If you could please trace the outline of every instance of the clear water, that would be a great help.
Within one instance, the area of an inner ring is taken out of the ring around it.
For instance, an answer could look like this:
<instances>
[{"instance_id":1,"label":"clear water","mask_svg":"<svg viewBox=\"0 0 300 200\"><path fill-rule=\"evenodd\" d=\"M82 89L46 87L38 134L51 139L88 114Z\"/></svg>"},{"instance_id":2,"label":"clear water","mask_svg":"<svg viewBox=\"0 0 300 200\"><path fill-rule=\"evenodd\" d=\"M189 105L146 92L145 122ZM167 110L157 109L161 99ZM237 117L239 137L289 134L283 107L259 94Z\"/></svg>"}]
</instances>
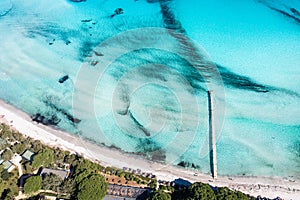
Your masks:
<instances>
[{"instance_id":1,"label":"clear water","mask_svg":"<svg viewBox=\"0 0 300 200\"><path fill-rule=\"evenodd\" d=\"M150 3L145 0L91 1L76 3L65 0L59 0L54 3L46 1L5 0L0 5L0 98L20 108L30 114L40 113L46 117L56 116L60 121L57 126L69 132L108 146L114 146L130 153L136 152L146 154L148 159L161 160L175 165L183 161L186 165L199 167L204 172L209 172L209 165L207 141L208 124L207 97L206 91L209 87L202 80L211 80L205 76L207 72L200 66L197 71L189 61L204 55L199 46L203 47L205 51L217 65L222 78L225 92L225 116L222 125L218 124L219 135L217 143L219 173L276 176L297 176L300 171L300 28L297 13L293 13L289 8L300 10L299 1L267 1L259 2L254 0L236 1L232 0L190 1L177 0L167 4L169 10L163 10L159 2ZM172 26L170 19L177 23L175 32L180 32L191 39L185 40L159 28ZM115 9L121 7L125 13L111 17ZM292 16L288 17L271 8L281 9ZM70 78L63 83L58 81L65 74ZM80 124L73 123L70 116L80 119ZM147 29L147 27L157 27L157 29Z\"/></svg>"}]
</instances>

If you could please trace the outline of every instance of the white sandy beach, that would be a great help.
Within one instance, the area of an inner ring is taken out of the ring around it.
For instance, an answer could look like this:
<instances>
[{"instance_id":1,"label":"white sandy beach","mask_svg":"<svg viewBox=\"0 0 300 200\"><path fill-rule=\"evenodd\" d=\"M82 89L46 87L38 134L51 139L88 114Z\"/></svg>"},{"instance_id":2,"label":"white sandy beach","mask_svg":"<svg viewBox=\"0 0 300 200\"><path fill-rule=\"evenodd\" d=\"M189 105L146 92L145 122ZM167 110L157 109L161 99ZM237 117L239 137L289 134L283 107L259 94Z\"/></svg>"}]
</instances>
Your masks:
<instances>
[{"instance_id":1,"label":"white sandy beach","mask_svg":"<svg viewBox=\"0 0 300 200\"><path fill-rule=\"evenodd\" d=\"M4 117L0 119L0 122L6 122L21 133L25 135L41 141L46 144L55 147L59 147L66 150L80 154L92 160L100 162L103 166L112 166L120 168L126 167L136 169L138 168L145 172L150 172L156 175L161 180L171 181L178 178L182 178L192 182L199 181L210 184L214 186L226 186L254 196L260 195L264 197L273 198L280 197L288 200L291 199L295 200L300 198L300 182L299 178L291 177L286 178L274 177L257 177L235 176L219 176L215 181L208 175L198 173L198 176L194 176L194 171L190 169L177 168L176 166L165 165L148 161L133 155L126 154L116 150L100 146L84 140L80 138L56 129L32 122L30 116L25 113L2 101L0 101L0 115L4 115Z\"/></svg>"}]
</instances>

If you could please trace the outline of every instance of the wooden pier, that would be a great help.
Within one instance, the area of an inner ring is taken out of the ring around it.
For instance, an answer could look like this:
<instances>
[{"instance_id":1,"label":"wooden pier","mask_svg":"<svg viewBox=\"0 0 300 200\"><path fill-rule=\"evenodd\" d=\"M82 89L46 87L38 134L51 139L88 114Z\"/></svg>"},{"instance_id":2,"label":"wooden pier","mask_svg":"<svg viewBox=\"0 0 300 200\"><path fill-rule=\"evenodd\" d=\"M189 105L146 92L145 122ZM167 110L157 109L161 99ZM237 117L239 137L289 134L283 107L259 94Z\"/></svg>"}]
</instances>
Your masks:
<instances>
[{"instance_id":1,"label":"wooden pier","mask_svg":"<svg viewBox=\"0 0 300 200\"><path fill-rule=\"evenodd\" d=\"M217 161L216 142L216 138L214 122L214 96L213 91L208 91L208 102L209 120L209 149L210 163L210 167L212 175L212 176L215 180L217 177Z\"/></svg>"}]
</instances>

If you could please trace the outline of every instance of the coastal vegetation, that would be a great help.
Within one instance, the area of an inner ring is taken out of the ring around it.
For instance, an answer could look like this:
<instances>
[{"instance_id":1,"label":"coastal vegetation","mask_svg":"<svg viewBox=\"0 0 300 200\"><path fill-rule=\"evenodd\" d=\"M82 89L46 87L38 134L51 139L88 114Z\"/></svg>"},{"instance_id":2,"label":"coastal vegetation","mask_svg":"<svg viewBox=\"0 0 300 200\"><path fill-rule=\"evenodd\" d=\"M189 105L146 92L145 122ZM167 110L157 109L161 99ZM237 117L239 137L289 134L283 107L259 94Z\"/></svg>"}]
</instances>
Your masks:
<instances>
[{"instance_id":1,"label":"coastal vegetation","mask_svg":"<svg viewBox=\"0 0 300 200\"><path fill-rule=\"evenodd\" d=\"M103 199L106 194L107 186L103 177L104 176L102 176L98 174L93 174L88 176L81 181L78 186L78 190L77 196L76 194L78 200L86 200L88 199L99 200Z\"/></svg>"},{"instance_id":2,"label":"coastal vegetation","mask_svg":"<svg viewBox=\"0 0 300 200\"><path fill-rule=\"evenodd\" d=\"M13 199L12 197L17 195L18 193L18 188L16 182L17 184L18 179L18 175L17 171L14 171L10 173L5 170L1 164L0 166L0 172L1 176L0 181L0 199L9 200Z\"/></svg>"},{"instance_id":3,"label":"coastal vegetation","mask_svg":"<svg viewBox=\"0 0 300 200\"><path fill-rule=\"evenodd\" d=\"M250 196L238 191L234 191L229 189L229 188L224 187L218 188L214 188L212 187L208 184L197 182L196 182L185 188L175 188L177 189L171 191L166 188L167 187L162 187L158 190L152 192L148 198L147 200L172 200L170 199L179 200L256 200L256 198Z\"/></svg>"},{"instance_id":4,"label":"coastal vegetation","mask_svg":"<svg viewBox=\"0 0 300 200\"><path fill-rule=\"evenodd\" d=\"M32 164L33 167L36 168L40 167L41 166L51 166L52 163L54 163L54 151L51 149L44 149L42 150L35 156L34 157Z\"/></svg>"},{"instance_id":5,"label":"coastal vegetation","mask_svg":"<svg viewBox=\"0 0 300 200\"><path fill-rule=\"evenodd\" d=\"M24 190L25 194L29 194L39 191L41 188L42 190L42 177L40 176L32 176L27 179L26 180L25 184L24 185Z\"/></svg>"},{"instance_id":6,"label":"coastal vegetation","mask_svg":"<svg viewBox=\"0 0 300 200\"><path fill-rule=\"evenodd\" d=\"M159 190L152 192L148 198L147 200L171 200L172 198L170 194L162 190Z\"/></svg>"},{"instance_id":7,"label":"coastal vegetation","mask_svg":"<svg viewBox=\"0 0 300 200\"><path fill-rule=\"evenodd\" d=\"M99 164L99 161L95 162L84 158L84 157L73 152L65 151L59 148L53 148L29 137L25 137L4 124L0 124L0 135L1 155L4 160L10 160L12 156L18 155L22 155L27 151L34 153L34 157L20 160L22 175L16 168L10 172L0 164L0 199L12 199L19 195L18 192L21 191L26 199L39 199L44 196L50 196L58 198L81 200L86 200L90 199L99 200L103 199L108 190L108 185L120 185L125 187L144 188L149 191L144 199L151 200L198 200L252 200L257 199L237 191L233 191L228 188L213 188L207 184L197 182L187 186L183 186L175 184L163 184L157 180L155 175L148 173L144 173L139 170L128 169L126 168L120 169L109 166L106 167ZM45 168L49 169L50 173L40 173Z\"/></svg>"}]
</instances>

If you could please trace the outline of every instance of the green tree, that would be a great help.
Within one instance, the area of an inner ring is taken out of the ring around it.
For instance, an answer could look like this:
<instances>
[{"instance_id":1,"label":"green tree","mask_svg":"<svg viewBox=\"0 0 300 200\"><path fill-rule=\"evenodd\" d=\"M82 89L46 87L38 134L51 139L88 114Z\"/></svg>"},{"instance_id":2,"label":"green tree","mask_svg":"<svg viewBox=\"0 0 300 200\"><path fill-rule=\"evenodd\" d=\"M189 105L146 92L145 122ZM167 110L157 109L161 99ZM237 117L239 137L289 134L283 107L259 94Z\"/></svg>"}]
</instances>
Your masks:
<instances>
[{"instance_id":1,"label":"green tree","mask_svg":"<svg viewBox=\"0 0 300 200\"><path fill-rule=\"evenodd\" d=\"M12 148L12 151L16 153L21 154L24 152L27 147L27 144L25 143L19 143L15 144Z\"/></svg>"},{"instance_id":2,"label":"green tree","mask_svg":"<svg viewBox=\"0 0 300 200\"><path fill-rule=\"evenodd\" d=\"M8 188L9 189L5 189L1 195L1 199L5 200L9 200L14 199L14 195L12 191Z\"/></svg>"},{"instance_id":3,"label":"green tree","mask_svg":"<svg viewBox=\"0 0 300 200\"><path fill-rule=\"evenodd\" d=\"M216 198L214 192L208 184L201 183L199 182L195 182L197 183L193 183L188 189L188 200L215 200Z\"/></svg>"},{"instance_id":4,"label":"green tree","mask_svg":"<svg viewBox=\"0 0 300 200\"><path fill-rule=\"evenodd\" d=\"M103 176L99 174L93 174L86 178L81 182L80 183L77 189L77 199L80 200L86 200L88 199L99 200L103 199L106 194L107 188L107 184Z\"/></svg>"},{"instance_id":5,"label":"green tree","mask_svg":"<svg viewBox=\"0 0 300 200\"><path fill-rule=\"evenodd\" d=\"M219 189L215 192L217 200L239 200L241 199L237 197L236 193L228 188L224 187L220 187L222 188L217 188ZM249 199L248 197L247 199Z\"/></svg>"},{"instance_id":6,"label":"green tree","mask_svg":"<svg viewBox=\"0 0 300 200\"><path fill-rule=\"evenodd\" d=\"M179 190L175 190L172 194L172 199L181 200L186 200L188 196L187 191L188 190L181 189Z\"/></svg>"},{"instance_id":7,"label":"green tree","mask_svg":"<svg viewBox=\"0 0 300 200\"><path fill-rule=\"evenodd\" d=\"M58 192L59 188L59 187L63 181L60 177L54 174L46 174L43 176L42 187L45 190L50 190Z\"/></svg>"},{"instance_id":8,"label":"green tree","mask_svg":"<svg viewBox=\"0 0 300 200\"><path fill-rule=\"evenodd\" d=\"M3 155L1 155L3 160L10 160L12 158L13 154L11 150L10 149L6 149L2 154Z\"/></svg>"},{"instance_id":9,"label":"green tree","mask_svg":"<svg viewBox=\"0 0 300 200\"><path fill-rule=\"evenodd\" d=\"M148 185L150 188L156 188L157 186L157 181L155 180L151 180Z\"/></svg>"},{"instance_id":10,"label":"green tree","mask_svg":"<svg viewBox=\"0 0 300 200\"><path fill-rule=\"evenodd\" d=\"M1 124L0 128L1 132L1 138L5 139L10 138L11 138L11 131L9 126L5 124Z\"/></svg>"},{"instance_id":11,"label":"green tree","mask_svg":"<svg viewBox=\"0 0 300 200\"><path fill-rule=\"evenodd\" d=\"M171 195L161 190L157 190L159 191L156 191L150 194L150 196L146 199L149 200L171 200Z\"/></svg>"},{"instance_id":12,"label":"green tree","mask_svg":"<svg viewBox=\"0 0 300 200\"><path fill-rule=\"evenodd\" d=\"M60 189L60 193L68 194L72 194L71 195L75 193L76 188L76 184L74 180L72 179L68 179L66 180L61 184Z\"/></svg>"},{"instance_id":13,"label":"green tree","mask_svg":"<svg viewBox=\"0 0 300 200\"><path fill-rule=\"evenodd\" d=\"M35 155L33 159L32 166L35 168L37 168L41 166L45 166L46 167L51 165L54 161L54 151L51 149L45 149L44 151L40 152L36 155Z\"/></svg>"},{"instance_id":14,"label":"green tree","mask_svg":"<svg viewBox=\"0 0 300 200\"><path fill-rule=\"evenodd\" d=\"M4 168L2 164L0 166L0 174L3 170L4 172Z\"/></svg>"},{"instance_id":15,"label":"green tree","mask_svg":"<svg viewBox=\"0 0 300 200\"><path fill-rule=\"evenodd\" d=\"M71 164L74 166L78 165L79 161L79 159L78 155L74 154L67 154L66 156L65 154L64 162Z\"/></svg>"},{"instance_id":16,"label":"green tree","mask_svg":"<svg viewBox=\"0 0 300 200\"><path fill-rule=\"evenodd\" d=\"M239 191L236 191L237 198L240 200L248 200L252 198L249 197L247 197L249 196Z\"/></svg>"},{"instance_id":17,"label":"green tree","mask_svg":"<svg viewBox=\"0 0 300 200\"><path fill-rule=\"evenodd\" d=\"M8 172L7 170L3 170L1 173L1 179L5 180L3 181L8 181L13 175L13 174Z\"/></svg>"},{"instance_id":18,"label":"green tree","mask_svg":"<svg viewBox=\"0 0 300 200\"><path fill-rule=\"evenodd\" d=\"M27 179L26 180L25 184L24 185L24 192L27 194L31 194L29 193L35 192L41 189L42 187L42 177L40 176L32 176Z\"/></svg>"},{"instance_id":19,"label":"green tree","mask_svg":"<svg viewBox=\"0 0 300 200\"><path fill-rule=\"evenodd\" d=\"M11 133L11 135L15 142L16 141L20 141L24 140L24 139L23 135L18 132L12 130Z\"/></svg>"},{"instance_id":20,"label":"green tree","mask_svg":"<svg viewBox=\"0 0 300 200\"><path fill-rule=\"evenodd\" d=\"M78 167L75 171L74 175L73 175L75 183L78 185L87 177L91 174L88 170L78 169Z\"/></svg>"},{"instance_id":21,"label":"green tree","mask_svg":"<svg viewBox=\"0 0 300 200\"><path fill-rule=\"evenodd\" d=\"M84 159L77 165L77 169L83 170L87 170L92 173L96 173L98 170L98 164L86 159Z\"/></svg>"},{"instance_id":22,"label":"green tree","mask_svg":"<svg viewBox=\"0 0 300 200\"><path fill-rule=\"evenodd\" d=\"M7 149L5 148L9 147L9 145L6 140L0 137L0 149L2 150L3 149Z\"/></svg>"},{"instance_id":23,"label":"green tree","mask_svg":"<svg viewBox=\"0 0 300 200\"><path fill-rule=\"evenodd\" d=\"M32 164L31 166L30 162L27 162L23 163L23 168L26 174L27 173L32 173L33 169Z\"/></svg>"},{"instance_id":24,"label":"green tree","mask_svg":"<svg viewBox=\"0 0 300 200\"><path fill-rule=\"evenodd\" d=\"M43 148L43 144L38 140L32 140L31 138L30 142L31 146L31 150L35 152L38 152L42 150Z\"/></svg>"},{"instance_id":25,"label":"green tree","mask_svg":"<svg viewBox=\"0 0 300 200\"><path fill-rule=\"evenodd\" d=\"M54 154L55 158L56 161L61 163L65 161L64 160L65 155L63 151L61 149L57 148L55 150L55 156Z\"/></svg>"}]
</instances>

